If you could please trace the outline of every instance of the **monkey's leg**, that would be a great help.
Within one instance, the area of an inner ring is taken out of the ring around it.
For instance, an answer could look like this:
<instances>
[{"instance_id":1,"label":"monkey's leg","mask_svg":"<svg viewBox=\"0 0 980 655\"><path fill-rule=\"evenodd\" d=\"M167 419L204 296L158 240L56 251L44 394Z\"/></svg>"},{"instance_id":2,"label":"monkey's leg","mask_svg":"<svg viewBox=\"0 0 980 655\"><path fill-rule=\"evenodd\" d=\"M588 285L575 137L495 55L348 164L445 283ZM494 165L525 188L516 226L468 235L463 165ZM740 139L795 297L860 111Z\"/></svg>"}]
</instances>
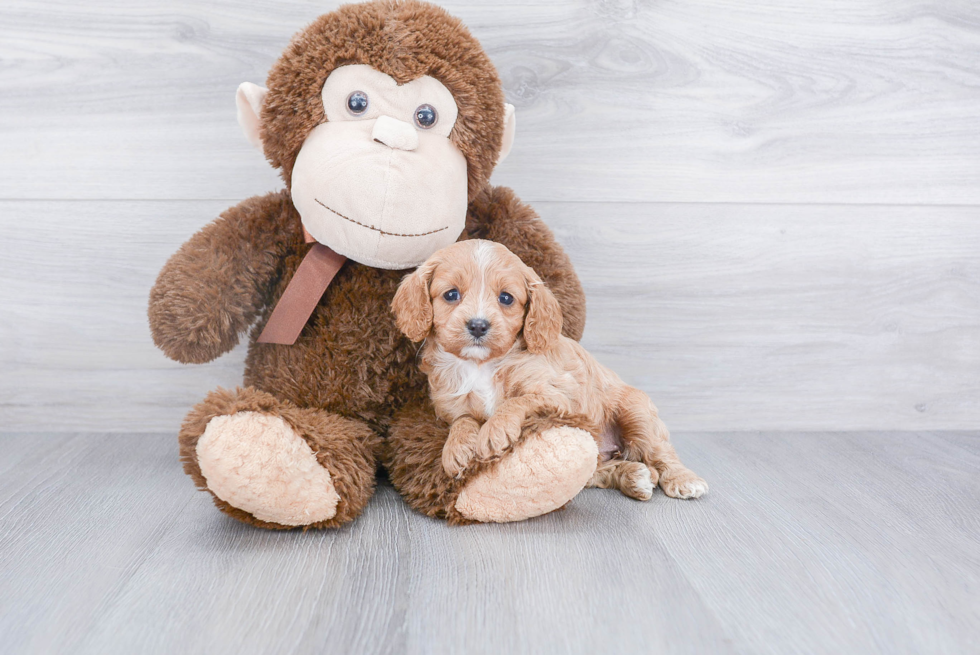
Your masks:
<instances>
[{"instance_id":1,"label":"monkey's leg","mask_svg":"<svg viewBox=\"0 0 980 655\"><path fill-rule=\"evenodd\" d=\"M599 450L592 435L585 431L550 419L527 419L521 437L514 446L489 462L474 462L457 478L449 477L442 465L443 446L449 436L449 425L437 419L428 404L407 408L396 415L389 434L385 456L385 464L392 482L412 508L430 516L447 519L452 524L517 521L541 515L562 507L582 489L595 471Z\"/></svg>"},{"instance_id":2,"label":"monkey's leg","mask_svg":"<svg viewBox=\"0 0 980 655\"><path fill-rule=\"evenodd\" d=\"M211 493L217 507L234 518L261 527L275 529L336 527L350 521L358 515L373 493L380 438L365 424L317 409L304 409L250 387L233 391L220 389L211 393L188 414L179 434L181 460L198 487Z\"/></svg>"},{"instance_id":3,"label":"monkey's leg","mask_svg":"<svg viewBox=\"0 0 980 655\"><path fill-rule=\"evenodd\" d=\"M706 482L682 464L669 440L669 432L657 413L656 408L645 393L632 387L625 387L617 406L617 420L621 429L625 459L639 461L656 470L659 475L659 485L668 496L685 499L701 497L709 488Z\"/></svg>"}]
</instances>

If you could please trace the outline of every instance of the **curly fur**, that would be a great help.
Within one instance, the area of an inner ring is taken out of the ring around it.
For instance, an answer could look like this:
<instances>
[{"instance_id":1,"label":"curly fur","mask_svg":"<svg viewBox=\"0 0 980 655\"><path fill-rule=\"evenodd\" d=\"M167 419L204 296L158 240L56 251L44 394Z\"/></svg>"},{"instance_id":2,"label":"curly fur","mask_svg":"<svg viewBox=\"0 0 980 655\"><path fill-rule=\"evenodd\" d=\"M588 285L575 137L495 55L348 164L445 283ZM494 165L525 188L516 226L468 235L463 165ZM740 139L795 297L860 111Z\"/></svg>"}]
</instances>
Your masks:
<instances>
[{"instance_id":1,"label":"curly fur","mask_svg":"<svg viewBox=\"0 0 980 655\"><path fill-rule=\"evenodd\" d=\"M374 470L381 445L380 437L364 424L311 408L299 408L270 394L250 388L239 388L233 391L221 389L212 392L188 414L179 432L180 457L185 471L194 481L197 487L211 493L216 507L237 519L261 527L275 529L291 529L295 527L263 521L237 508L233 507L210 492L197 460L197 444L211 419L216 416L231 415L241 412L255 412L282 417L308 444L320 463L330 472L331 478L340 498L335 516L330 520L304 526L308 528L335 527L350 521L359 514L373 493L375 482Z\"/></svg>"},{"instance_id":2,"label":"curly fur","mask_svg":"<svg viewBox=\"0 0 980 655\"><path fill-rule=\"evenodd\" d=\"M438 79L452 92L460 111L450 138L466 158L469 175L469 196L471 201L489 181L502 142L504 119L504 98L496 68L462 22L439 7L423 2L383 0L369 3L347 5L319 18L295 37L268 76L268 93L263 107L261 136L267 158L279 169L288 188L297 153L312 129L326 120L319 94L329 73L339 66L356 63L369 65L402 83L427 75Z\"/></svg>"},{"instance_id":3,"label":"curly fur","mask_svg":"<svg viewBox=\"0 0 980 655\"><path fill-rule=\"evenodd\" d=\"M479 238L502 242L536 269L562 305L564 334L578 340L585 323L585 298L574 268L546 225L508 189L488 185L503 133L503 97L496 71L477 42L455 18L425 2L381 2L346 6L319 19L295 37L268 77L269 90L263 110L262 141L269 161L281 168L288 189L242 201L192 237L165 264L151 292L148 312L152 338L168 357L184 363L207 362L232 349L251 325L243 390L213 392L190 413L181 431L181 454L187 473L204 488L194 448L210 417L248 410L280 415L309 442L330 472L343 499L335 518L319 527L338 525L357 515L372 492L379 438L388 435L392 443L384 462L400 472L413 468L426 492L411 504L422 512L447 514L459 482L446 480L438 456L446 433L427 403L425 378L416 365L417 347L397 329L389 306L404 271L380 270L349 261L338 272L294 345L259 344L255 341L309 248L288 188L295 156L309 132L324 119L319 94L324 79L336 65L365 62L403 82L428 73L448 86L461 111L451 137L468 161L470 203L462 239ZM219 508L238 519L264 527L287 527L265 523L216 499ZM396 472L391 478L405 494L417 486Z\"/></svg>"},{"instance_id":4,"label":"curly fur","mask_svg":"<svg viewBox=\"0 0 980 655\"><path fill-rule=\"evenodd\" d=\"M430 493L419 497L413 493L416 483L392 472L391 479L417 510L461 521L455 512L446 510L458 493L458 486L441 470L441 449L449 429L437 421L427 400L425 377L416 366L417 346L399 332L389 306L403 272L389 271L347 262L328 289L294 346L254 343L271 312L309 247L304 241L299 219L285 191L245 201L199 232L169 260L151 293L150 322L154 340L170 358L184 362L206 362L234 347L252 315L260 316L252 331L245 372L246 402L216 391L191 412L181 432L181 451L186 470L202 489L206 486L196 467L194 446L211 416L248 410L277 413L281 404L323 410L324 414L358 420L362 429L345 434L349 440L373 444L388 428L396 414L406 414L390 432L393 452L410 459L409 470L416 471L420 485L437 484ZM564 313L563 332L573 338L581 338L585 317L585 296L567 256L531 208L518 201L509 189L487 188L470 205L464 237L492 238L540 264L539 272L559 299ZM349 479L348 499L329 526L355 517L374 488L374 460L337 459L329 471L335 480ZM215 505L233 517L263 527L288 527L267 524L215 498ZM264 392L265 404L257 406L251 393ZM415 452L421 441L433 444ZM480 471L469 471L463 482Z\"/></svg>"},{"instance_id":5,"label":"curly fur","mask_svg":"<svg viewBox=\"0 0 980 655\"><path fill-rule=\"evenodd\" d=\"M421 314L415 303L428 304L433 320L422 351L422 370L427 374L432 402L438 416L452 426L443 451L443 467L453 476L473 460L485 460L518 440L526 415L582 415L587 422L578 426L600 441L604 433L617 433L622 441L620 471L607 468L596 483L613 484L636 497L640 482L629 459L651 468L644 481L649 484L656 475L668 495L686 498L697 497L707 491L707 484L682 464L669 440L668 432L651 400L641 391L624 383L613 371L602 365L576 341L560 335L562 315L557 301L536 274L502 244L469 239L439 250L400 286L394 305L400 318ZM470 333L469 322L478 317L489 327L482 332ZM432 291L423 295L413 291L420 281ZM512 297L507 305L497 300L506 291ZM451 288L455 297L445 299L442 294Z\"/></svg>"}]
</instances>

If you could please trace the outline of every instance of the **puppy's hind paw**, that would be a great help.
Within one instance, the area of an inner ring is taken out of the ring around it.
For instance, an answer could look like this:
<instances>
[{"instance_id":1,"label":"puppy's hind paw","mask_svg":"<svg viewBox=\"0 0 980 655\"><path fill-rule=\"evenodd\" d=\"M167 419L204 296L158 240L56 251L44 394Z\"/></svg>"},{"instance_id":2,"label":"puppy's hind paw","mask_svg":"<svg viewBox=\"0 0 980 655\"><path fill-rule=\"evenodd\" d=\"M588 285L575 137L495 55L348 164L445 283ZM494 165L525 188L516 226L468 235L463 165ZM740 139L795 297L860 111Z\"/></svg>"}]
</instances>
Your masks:
<instances>
[{"instance_id":1,"label":"puppy's hind paw","mask_svg":"<svg viewBox=\"0 0 980 655\"><path fill-rule=\"evenodd\" d=\"M685 499L699 498L708 491L708 485L704 480L688 469L665 471L660 478L660 485L666 495L676 498Z\"/></svg>"},{"instance_id":2,"label":"puppy's hind paw","mask_svg":"<svg viewBox=\"0 0 980 655\"><path fill-rule=\"evenodd\" d=\"M621 492L625 495L631 498L642 501L646 501L651 499L657 483L655 476L657 474L644 464L629 462L636 465L631 470L627 471L622 475L619 487Z\"/></svg>"}]
</instances>

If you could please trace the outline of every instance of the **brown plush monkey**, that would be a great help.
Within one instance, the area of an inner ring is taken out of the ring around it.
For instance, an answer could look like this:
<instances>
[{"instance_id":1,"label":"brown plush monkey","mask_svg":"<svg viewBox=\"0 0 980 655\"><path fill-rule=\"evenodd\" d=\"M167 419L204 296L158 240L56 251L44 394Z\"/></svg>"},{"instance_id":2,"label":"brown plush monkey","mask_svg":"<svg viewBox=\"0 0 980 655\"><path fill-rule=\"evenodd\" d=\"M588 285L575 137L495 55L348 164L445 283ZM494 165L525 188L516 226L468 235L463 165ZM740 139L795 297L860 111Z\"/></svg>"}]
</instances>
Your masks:
<instances>
[{"instance_id":1,"label":"brown plush monkey","mask_svg":"<svg viewBox=\"0 0 980 655\"><path fill-rule=\"evenodd\" d=\"M282 173L286 190L244 201L194 235L167 262L150 294L149 317L154 342L170 357L184 363L208 362L231 349L252 325L243 389L212 391L187 417L180 431L180 451L185 470L223 512L243 521L267 528L334 527L355 519L371 496L379 462L413 508L455 522L520 520L561 507L582 488L595 468L597 454L592 436L548 418L530 418L516 447L492 461L476 463L455 479L442 471L441 452L449 427L437 420L426 396L426 383L415 362L418 349L397 330L389 307L400 278L432 253L459 238L486 238L505 244L538 272L562 303L566 335L578 339L584 327L586 301L569 260L541 220L508 189L489 186L489 175L513 142L513 107L506 106L495 67L463 25L436 6L410 0L348 5L320 18L296 36L269 74L268 90L244 83L238 93L239 120L249 138Z\"/></svg>"}]
</instances>

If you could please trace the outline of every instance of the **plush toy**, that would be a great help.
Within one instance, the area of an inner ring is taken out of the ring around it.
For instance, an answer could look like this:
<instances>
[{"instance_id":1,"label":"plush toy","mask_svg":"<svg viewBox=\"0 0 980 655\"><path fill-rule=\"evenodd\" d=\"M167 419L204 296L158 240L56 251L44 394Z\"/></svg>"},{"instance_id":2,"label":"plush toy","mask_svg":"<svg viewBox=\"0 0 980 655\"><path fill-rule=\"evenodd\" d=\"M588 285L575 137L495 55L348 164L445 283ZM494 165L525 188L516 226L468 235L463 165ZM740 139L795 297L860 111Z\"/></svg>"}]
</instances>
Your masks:
<instances>
[{"instance_id":1,"label":"plush toy","mask_svg":"<svg viewBox=\"0 0 980 655\"><path fill-rule=\"evenodd\" d=\"M171 358L184 363L205 363L232 349L251 326L243 388L213 391L189 413L180 430L180 454L186 471L223 512L264 528L335 527L355 519L372 495L379 463L412 508L454 523L521 520L556 509L576 495L596 469L597 451L593 437L556 419L528 419L513 447L450 478L440 462L449 426L435 417L416 358L418 349L396 327L390 305L400 279L437 250L459 239L482 238L505 244L540 274L561 305L565 335L578 340L585 324L585 297L570 262L541 220L508 189L488 185L491 172L513 144L515 119L492 63L464 25L436 6L410 0L348 5L321 17L296 36L268 75L268 90L246 82L237 93L238 118L247 136L281 172L286 190L242 201L196 234L166 262L150 295L149 316L153 341Z\"/></svg>"}]
</instances>

